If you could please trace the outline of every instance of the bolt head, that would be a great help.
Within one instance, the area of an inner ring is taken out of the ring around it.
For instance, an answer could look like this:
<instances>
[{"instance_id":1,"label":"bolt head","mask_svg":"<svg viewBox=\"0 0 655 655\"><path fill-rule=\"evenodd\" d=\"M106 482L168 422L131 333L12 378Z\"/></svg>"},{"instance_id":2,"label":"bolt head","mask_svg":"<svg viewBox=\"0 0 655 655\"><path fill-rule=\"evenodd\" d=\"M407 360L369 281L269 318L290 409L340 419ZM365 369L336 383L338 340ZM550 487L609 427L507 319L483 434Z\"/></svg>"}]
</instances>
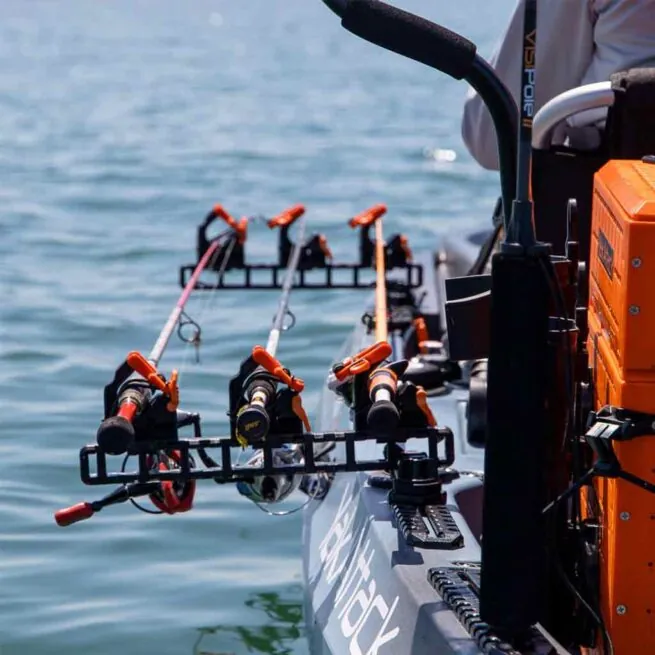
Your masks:
<instances>
[{"instance_id":1,"label":"bolt head","mask_svg":"<svg viewBox=\"0 0 655 655\"><path fill-rule=\"evenodd\" d=\"M631 260L631 263L634 268L638 268L641 267L642 263L642 262L641 258L637 257L636 257Z\"/></svg>"},{"instance_id":2,"label":"bolt head","mask_svg":"<svg viewBox=\"0 0 655 655\"><path fill-rule=\"evenodd\" d=\"M631 515L629 512L625 511L620 513L620 518L622 521L626 521L630 520L631 516Z\"/></svg>"},{"instance_id":3,"label":"bolt head","mask_svg":"<svg viewBox=\"0 0 655 655\"><path fill-rule=\"evenodd\" d=\"M634 315L638 315L640 312L640 307L635 305L631 305L629 308L629 313L634 316Z\"/></svg>"},{"instance_id":4,"label":"bolt head","mask_svg":"<svg viewBox=\"0 0 655 655\"><path fill-rule=\"evenodd\" d=\"M626 614L627 610L626 606L624 605L619 605L616 607L616 611L618 615L622 615Z\"/></svg>"}]
</instances>

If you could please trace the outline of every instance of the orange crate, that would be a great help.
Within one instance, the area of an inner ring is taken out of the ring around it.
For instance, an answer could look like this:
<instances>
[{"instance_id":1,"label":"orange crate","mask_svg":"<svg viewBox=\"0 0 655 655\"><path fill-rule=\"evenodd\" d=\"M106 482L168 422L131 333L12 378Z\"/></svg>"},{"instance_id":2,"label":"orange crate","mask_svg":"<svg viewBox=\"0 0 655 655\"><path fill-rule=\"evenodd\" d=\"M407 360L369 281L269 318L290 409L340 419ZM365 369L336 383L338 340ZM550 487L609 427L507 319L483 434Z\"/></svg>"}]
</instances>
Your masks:
<instances>
[{"instance_id":1,"label":"orange crate","mask_svg":"<svg viewBox=\"0 0 655 655\"><path fill-rule=\"evenodd\" d=\"M593 368L595 358L601 357L607 376L596 388L600 405L612 404L638 411L655 413L655 165L636 161L612 160L597 172L594 184L590 264L589 320L590 328L588 348Z\"/></svg>"},{"instance_id":2,"label":"orange crate","mask_svg":"<svg viewBox=\"0 0 655 655\"><path fill-rule=\"evenodd\" d=\"M589 328L588 348L593 375L596 406L613 405L629 410L655 414L655 165L636 161L609 161L595 176L593 201L590 261ZM622 480L600 478L593 485L601 508L600 579L601 608L604 621L613 642L615 655L655 654L655 496ZM615 442L614 449L623 469L655 484L655 436L643 436L631 440ZM606 655L599 638L599 652Z\"/></svg>"}]
</instances>

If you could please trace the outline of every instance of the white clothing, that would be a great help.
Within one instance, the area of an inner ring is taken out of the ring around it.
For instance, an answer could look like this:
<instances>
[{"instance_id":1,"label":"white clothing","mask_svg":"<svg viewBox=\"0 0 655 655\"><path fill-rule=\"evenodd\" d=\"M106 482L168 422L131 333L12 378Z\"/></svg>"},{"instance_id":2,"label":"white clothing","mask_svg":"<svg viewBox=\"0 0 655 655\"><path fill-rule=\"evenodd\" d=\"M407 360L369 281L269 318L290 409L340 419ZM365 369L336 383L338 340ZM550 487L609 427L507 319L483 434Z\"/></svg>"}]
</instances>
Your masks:
<instances>
[{"instance_id":1,"label":"white clothing","mask_svg":"<svg viewBox=\"0 0 655 655\"><path fill-rule=\"evenodd\" d=\"M631 68L655 66L655 0L537 0L537 42L535 90L536 98L535 111L558 94L584 84L609 80L611 74ZM466 100L462 124L462 136L468 150L482 167L492 170L498 170L497 143L491 117L478 95L471 89ZM506 31L490 60L492 66L518 103L520 91L524 10L524 0L519 0ZM578 147L593 147L598 140L598 130L587 126L596 124L606 116L606 110L593 111L570 118L555 135L554 141L561 143L566 139Z\"/></svg>"}]
</instances>

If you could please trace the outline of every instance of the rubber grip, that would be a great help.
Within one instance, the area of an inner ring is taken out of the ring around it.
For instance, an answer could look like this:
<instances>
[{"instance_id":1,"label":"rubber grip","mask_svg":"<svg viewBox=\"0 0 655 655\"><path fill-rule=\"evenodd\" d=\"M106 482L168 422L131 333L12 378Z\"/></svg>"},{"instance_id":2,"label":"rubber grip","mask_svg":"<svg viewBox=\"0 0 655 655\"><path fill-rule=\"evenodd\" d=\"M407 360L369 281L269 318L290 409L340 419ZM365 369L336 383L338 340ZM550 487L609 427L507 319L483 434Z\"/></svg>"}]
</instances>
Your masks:
<instances>
[{"instance_id":1,"label":"rubber grip","mask_svg":"<svg viewBox=\"0 0 655 655\"><path fill-rule=\"evenodd\" d=\"M476 46L465 38L443 27L418 16L376 0L351 0L345 9L342 20L342 26L354 34L376 45L434 68L458 80L465 78L469 75L476 57Z\"/></svg>"},{"instance_id":2,"label":"rubber grip","mask_svg":"<svg viewBox=\"0 0 655 655\"><path fill-rule=\"evenodd\" d=\"M249 443L260 441L265 438L269 431L270 427L270 419L265 409L256 404L252 404L244 407L242 411L238 414L236 424L238 433Z\"/></svg>"},{"instance_id":3,"label":"rubber grip","mask_svg":"<svg viewBox=\"0 0 655 655\"><path fill-rule=\"evenodd\" d=\"M392 401L384 400L375 402L370 408L367 415L367 426L371 432L378 433L382 435L386 435L392 433L398 425L400 418L399 410Z\"/></svg>"},{"instance_id":4,"label":"rubber grip","mask_svg":"<svg viewBox=\"0 0 655 655\"><path fill-rule=\"evenodd\" d=\"M61 527L65 527L74 523L90 518L94 513L92 505L86 502L82 502L68 508L57 511L54 516L56 523Z\"/></svg>"},{"instance_id":5,"label":"rubber grip","mask_svg":"<svg viewBox=\"0 0 655 655\"><path fill-rule=\"evenodd\" d=\"M122 416L118 415L106 419L102 422L97 432L97 442L100 449L104 452L113 455L119 455L125 453L135 438L135 431L131 422Z\"/></svg>"}]
</instances>

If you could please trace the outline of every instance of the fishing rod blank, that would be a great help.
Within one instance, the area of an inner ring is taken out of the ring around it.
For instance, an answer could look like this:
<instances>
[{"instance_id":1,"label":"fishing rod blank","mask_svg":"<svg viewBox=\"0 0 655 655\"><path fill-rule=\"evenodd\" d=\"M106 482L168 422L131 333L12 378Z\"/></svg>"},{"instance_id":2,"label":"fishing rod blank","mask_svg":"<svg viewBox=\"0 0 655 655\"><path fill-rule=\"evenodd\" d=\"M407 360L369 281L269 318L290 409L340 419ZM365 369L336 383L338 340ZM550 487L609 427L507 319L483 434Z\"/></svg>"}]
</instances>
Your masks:
<instances>
[{"instance_id":1,"label":"fishing rod blank","mask_svg":"<svg viewBox=\"0 0 655 655\"><path fill-rule=\"evenodd\" d=\"M376 281L376 291L375 298L376 316L375 323L376 341L387 341L388 337L388 327L386 283L385 258L385 246L383 238L382 223L381 218L378 218L375 224L375 236L376 240L375 247Z\"/></svg>"},{"instance_id":2,"label":"fishing rod blank","mask_svg":"<svg viewBox=\"0 0 655 655\"><path fill-rule=\"evenodd\" d=\"M282 381L295 391L300 392L305 387L302 381L288 375L275 357L281 334L284 330L284 320L289 314L289 299L304 243L305 219L303 215L305 210L302 205L297 205L269 223L271 227L289 225L299 218L299 231L287 263L287 268L277 309L265 349L257 345L253 351L253 359L262 369L254 372L252 380L247 386L244 393L247 402L239 411L236 421L236 433L246 442L260 441L268 434L270 427L270 419L267 409L275 397L278 381Z\"/></svg>"},{"instance_id":3,"label":"fishing rod blank","mask_svg":"<svg viewBox=\"0 0 655 655\"><path fill-rule=\"evenodd\" d=\"M225 269L237 236L231 228L214 239L198 263L177 302L147 359L135 351L128 355L127 364L136 372L123 384L124 388L118 397L116 414L103 420L97 432L97 443L104 452L114 455L123 454L135 439L134 420L150 401L152 385L169 397L168 410L174 412L177 408L177 371L173 372L169 381L164 382L157 372L156 367L168 344L188 300L201 274L210 264L225 244L225 236L229 234L221 265L221 274Z\"/></svg>"},{"instance_id":4,"label":"fishing rod blank","mask_svg":"<svg viewBox=\"0 0 655 655\"><path fill-rule=\"evenodd\" d=\"M273 358L276 353L281 332L284 331L284 320L290 313L288 308L291 290L300 259L301 252L304 245L305 220L303 216L305 209L301 204L293 207L282 215L283 218L273 219L273 226L283 223L284 217L289 216L287 224L293 222L296 218L300 218L296 240L287 264L287 268L276 313L266 346L266 350Z\"/></svg>"}]
</instances>

